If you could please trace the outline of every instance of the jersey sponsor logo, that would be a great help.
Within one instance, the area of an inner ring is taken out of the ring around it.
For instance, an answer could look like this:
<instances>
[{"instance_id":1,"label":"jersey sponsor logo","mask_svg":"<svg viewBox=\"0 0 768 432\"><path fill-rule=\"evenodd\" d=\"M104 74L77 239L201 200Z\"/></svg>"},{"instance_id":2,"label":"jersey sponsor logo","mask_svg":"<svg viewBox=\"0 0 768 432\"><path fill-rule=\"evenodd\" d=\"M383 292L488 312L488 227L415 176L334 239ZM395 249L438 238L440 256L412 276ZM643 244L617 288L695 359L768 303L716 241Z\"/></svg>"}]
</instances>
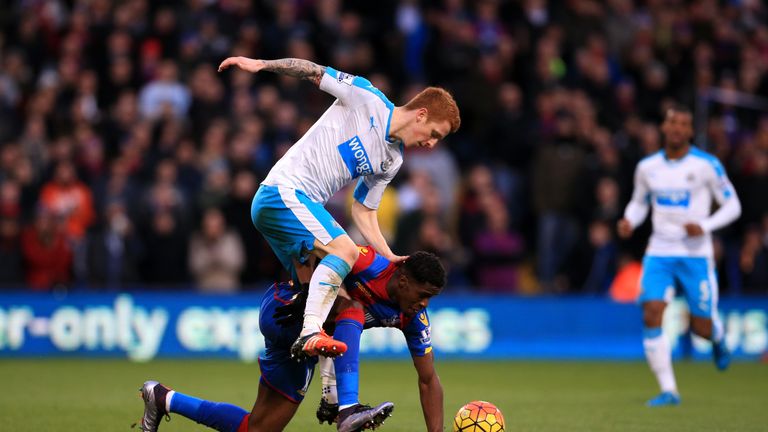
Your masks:
<instances>
[{"instance_id":1,"label":"jersey sponsor logo","mask_svg":"<svg viewBox=\"0 0 768 432\"><path fill-rule=\"evenodd\" d=\"M373 175L373 169L369 157L359 137L355 135L354 137L338 146L338 150L353 179L362 176Z\"/></svg>"},{"instance_id":2,"label":"jersey sponsor logo","mask_svg":"<svg viewBox=\"0 0 768 432\"><path fill-rule=\"evenodd\" d=\"M691 194L689 190L673 189L667 190L659 190L654 193L657 205L671 207L689 207Z\"/></svg>"},{"instance_id":3,"label":"jersey sponsor logo","mask_svg":"<svg viewBox=\"0 0 768 432\"><path fill-rule=\"evenodd\" d=\"M354 284L355 288L370 301L373 302L374 300L372 295L368 288L358 281L355 281Z\"/></svg>"},{"instance_id":4,"label":"jersey sponsor logo","mask_svg":"<svg viewBox=\"0 0 768 432\"><path fill-rule=\"evenodd\" d=\"M352 86L353 82L356 77L356 76L343 72L338 72L337 76L337 80L339 83L343 83Z\"/></svg>"}]
</instances>

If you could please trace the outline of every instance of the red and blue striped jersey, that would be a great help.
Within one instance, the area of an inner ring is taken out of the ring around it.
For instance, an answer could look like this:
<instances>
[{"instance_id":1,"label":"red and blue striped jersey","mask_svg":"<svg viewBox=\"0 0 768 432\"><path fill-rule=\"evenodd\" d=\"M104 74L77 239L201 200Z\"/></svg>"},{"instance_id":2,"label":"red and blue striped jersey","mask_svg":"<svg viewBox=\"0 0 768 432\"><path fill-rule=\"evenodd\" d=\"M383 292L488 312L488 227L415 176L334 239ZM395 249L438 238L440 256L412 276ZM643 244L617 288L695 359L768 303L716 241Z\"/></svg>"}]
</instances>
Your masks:
<instances>
[{"instance_id":1,"label":"red and blue striped jersey","mask_svg":"<svg viewBox=\"0 0 768 432\"><path fill-rule=\"evenodd\" d=\"M351 298L363 304L365 311L365 328L378 327L392 327L399 328L404 334L409 349L412 355L422 356L432 351L431 340L431 327L426 309L421 310L414 317L408 317L404 315L397 304L389 298L386 287L399 265L377 254L374 248L359 246L360 253L357 261L344 281L345 288Z\"/></svg>"}]
</instances>

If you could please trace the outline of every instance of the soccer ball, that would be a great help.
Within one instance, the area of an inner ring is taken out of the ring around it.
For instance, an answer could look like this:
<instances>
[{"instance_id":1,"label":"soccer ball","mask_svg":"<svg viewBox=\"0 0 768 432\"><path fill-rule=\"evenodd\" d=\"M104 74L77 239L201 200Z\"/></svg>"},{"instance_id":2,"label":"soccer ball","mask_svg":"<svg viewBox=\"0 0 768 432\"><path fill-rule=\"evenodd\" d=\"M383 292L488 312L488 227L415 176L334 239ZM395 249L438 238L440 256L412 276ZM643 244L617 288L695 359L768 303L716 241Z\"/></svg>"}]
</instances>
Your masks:
<instances>
[{"instance_id":1,"label":"soccer ball","mask_svg":"<svg viewBox=\"0 0 768 432\"><path fill-rule=\"evenodd\" d=\"M502 413L496 406L491 403L483 401L474 401L465 405L459 409L454 419L453 432L504 432L504 419Z\"/></svg>"}]
</instances>

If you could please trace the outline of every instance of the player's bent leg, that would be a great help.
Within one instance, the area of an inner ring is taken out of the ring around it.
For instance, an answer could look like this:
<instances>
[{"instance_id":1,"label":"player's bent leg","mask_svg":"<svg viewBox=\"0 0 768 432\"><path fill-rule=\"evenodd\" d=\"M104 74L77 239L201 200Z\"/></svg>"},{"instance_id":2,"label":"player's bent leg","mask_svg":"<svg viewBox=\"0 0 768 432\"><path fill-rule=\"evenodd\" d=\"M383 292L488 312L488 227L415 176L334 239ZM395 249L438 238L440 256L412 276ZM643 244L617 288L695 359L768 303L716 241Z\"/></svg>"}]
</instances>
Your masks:
<instances>
[{"instance_id":1,"label":"player's bent leg","mask_svg":"<svg viewBox=\"0 0 768 432\"><path fill-rule=\"evenodd\" d=\"M348 307L340 312L336 319L335 338L346 343L348 347L347 355L334 361L335 374L340 412L359 403L359 352L360 340L365 321L364 312L361 307Z\"/></svg>"},{"instance_id":2,"label":"player's bent leg","mask_svg":"<svg viewBox=\"0 0 768 432\"><path fill-rule=\"evenodd\" d=\"M724 329L717 310L718 296L718 286L713 259L701 257L686 259L681 264L682 280L691 315L691 329L696 334L712 341L714 363L717 369L723 371L727 369L730 363L730 354L725 344Z\"/></svg>"},{"instance_id":3,"label":"player's bent leg","mask_svg":"<svg viewBox=\"0 0 768 432\"><path fill-rule=\"evenodd\" d=\"M296 357L321 355L332 357L342 354L347 350L346 344L336 341L322 331L322 325L328 317L343 280L350 271L359 254L359 250L349 237L345 233L325 244L316 239L314 247L315 254L325 255L318 264L311 277L305 310L304 321L300 336L292 348L292 354Z\"/></svg>"},{"instance_id":4,"label":"player's bent leg","mask_svg":"<svg viewBox=\"0 0 768 432\"><path fill-rule=\"evenodd\" d=\"M238 432L240 426L247 417L248 412L240 407L230 404L203 400L192 396L177 392L155 381L146 381L142 387L141 394L145 404L145 408L139 430L153 432L158 431L161 418L165 416L169 419L169 413L176 413L205 426L221 432Z\"/></svg>"},{"instance_id":5,"label":"player's bent leg","mask_svg":"<svg viewBox=\"0 0 768 432\"><path fill-rule=\"evenodd\" d=\"M726 348L725 339L722 335L716 337L715 323L711 319L692 315L690 324L693 332L697 335L712 341L712 346L713 360L715 365L718 370L723 371L727 370L731 361L730 351Z\"/></svg>"},{"instance_id":6,"label":"player's bent leg","mask_svg":"<svg viewBox=\"0 0 768 432\"><path fill-rule=\"evenodd\" d=\"M237 432L270 432L281 431L286 427L297 411L299 404L288 399L279 393L260 382L256 401L248 418L246 428L240 427Z\"/></svg>"},{"instance_id":7,"label":"player's bent leg","mask_svg":"<svg viewBox=\"0 0 768 432\"><path fill-rule=\"evenodd\" d=\"M359 255L359 249L352 239L348 235L344 234L335 238L327 244L324 244L320 241L316 239L313 245L314 249L312 253L322 259L329 255L335 255L343 260L351 267L354 265Z\"/></svg>"}]
</instances>

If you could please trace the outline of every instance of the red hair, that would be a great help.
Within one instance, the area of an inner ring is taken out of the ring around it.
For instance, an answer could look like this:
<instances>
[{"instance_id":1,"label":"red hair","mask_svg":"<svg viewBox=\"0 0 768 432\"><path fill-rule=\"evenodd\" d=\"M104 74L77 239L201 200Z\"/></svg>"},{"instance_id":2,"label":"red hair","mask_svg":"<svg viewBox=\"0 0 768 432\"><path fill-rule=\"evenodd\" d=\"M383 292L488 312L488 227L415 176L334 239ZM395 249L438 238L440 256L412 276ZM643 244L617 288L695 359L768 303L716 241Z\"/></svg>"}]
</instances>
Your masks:
<instances>
[{"instance_id":1,"label":"red hair","mask_svg":"<svg viewBox=\"0 0 768 432\"><path fill-rule=\"evenodd\" d=\"M461 122L459 110L457 105L453 97L447 90L437 87L427 87L407 103L403 108L410 111L422 108L427 109L429 121L447 121L450 123L451 133L455 132L459 129Z\"/></svg>"}]
</instances>

